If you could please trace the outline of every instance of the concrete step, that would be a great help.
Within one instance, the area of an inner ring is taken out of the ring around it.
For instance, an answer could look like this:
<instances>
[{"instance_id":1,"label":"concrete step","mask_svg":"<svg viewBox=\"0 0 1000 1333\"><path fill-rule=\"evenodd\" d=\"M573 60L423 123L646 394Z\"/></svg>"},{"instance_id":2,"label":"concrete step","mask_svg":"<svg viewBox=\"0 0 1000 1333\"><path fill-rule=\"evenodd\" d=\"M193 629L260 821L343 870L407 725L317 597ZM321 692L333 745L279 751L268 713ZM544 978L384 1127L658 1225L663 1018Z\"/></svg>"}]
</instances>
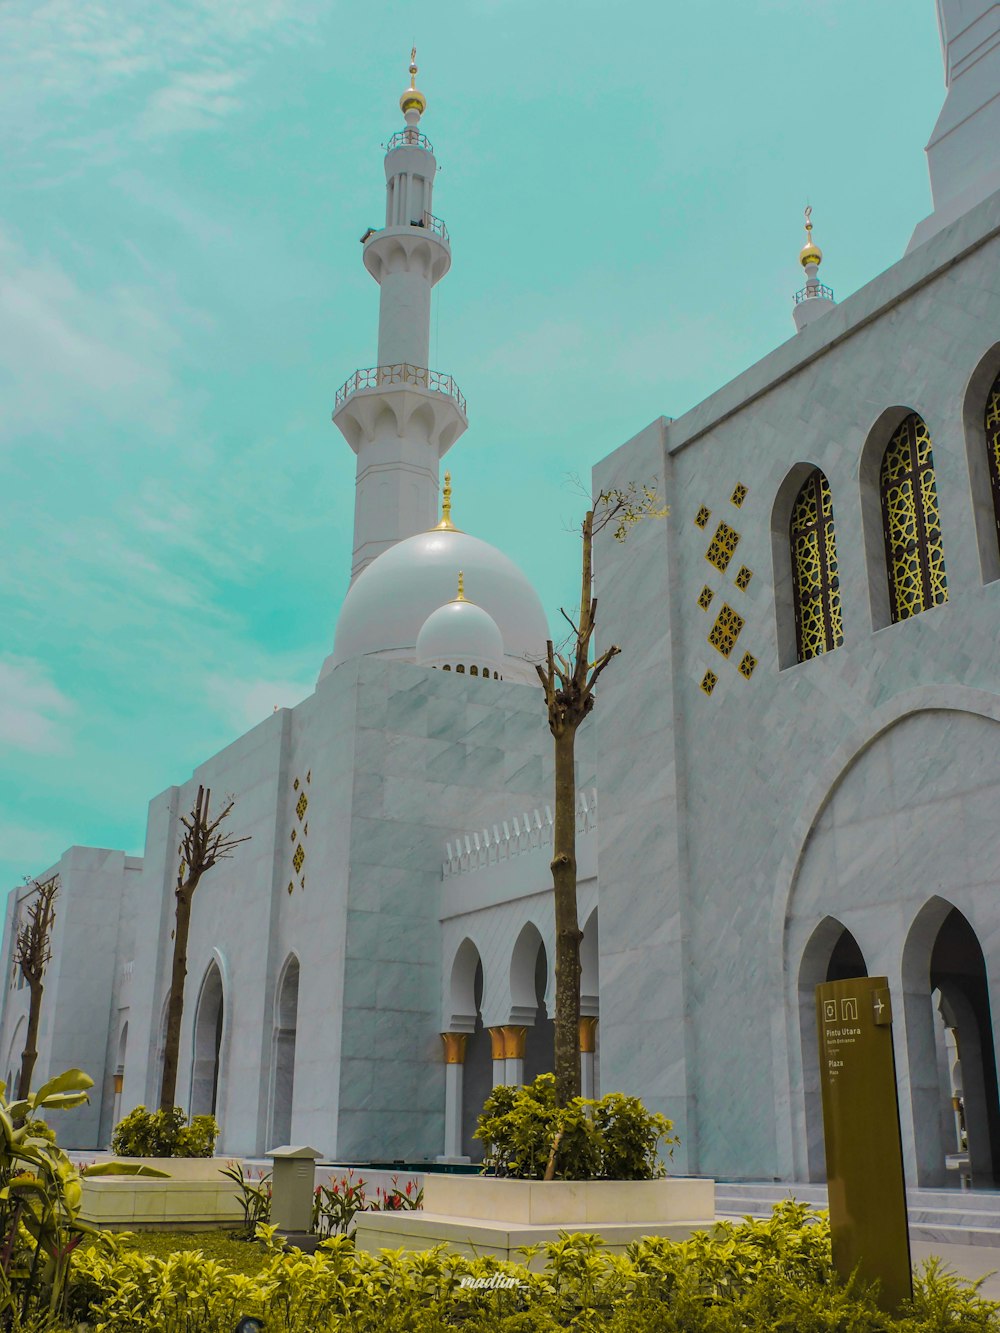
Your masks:
<instances>
[{"instance_id":1,"label":"concrete step","mask_svg":"<svg viewBox=\"0 0 1000 1333\"><path fill-rule=\"evenodd\" d=\"M911 1238L932 1243L996 1247L1000 1250L1000 1193L992 1191L931 1190L912 1190L907 1192ZM716 1211L721 1216L750 1216L764 1218L770 1216L774 1205L789 1197L823 1208L827 1206L826 1186L813 1183L722 1182L716 1187Z\"/></svg>"}]
</instances>

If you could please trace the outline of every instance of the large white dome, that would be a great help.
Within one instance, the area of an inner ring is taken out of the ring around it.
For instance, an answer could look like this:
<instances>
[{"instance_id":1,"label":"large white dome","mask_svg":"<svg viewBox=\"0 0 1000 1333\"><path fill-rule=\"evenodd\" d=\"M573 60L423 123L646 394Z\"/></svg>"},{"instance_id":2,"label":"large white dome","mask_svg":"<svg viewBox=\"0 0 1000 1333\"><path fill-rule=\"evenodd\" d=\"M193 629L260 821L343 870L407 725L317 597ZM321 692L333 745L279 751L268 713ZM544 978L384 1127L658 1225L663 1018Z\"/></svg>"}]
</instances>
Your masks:
<instances>
[{"instance_id":1,"label":"large white dome","mask_svg":"<svg viewBox=\"0 0 1000 1333\"><path fill-rule=\"evenodd\" d=\"M371 653L415 662L417 636L428 617L454 597L458 573L463 570L469 598L495 620L503 640L503 674L506 679L538 684L533 662L543 660L549 631L540 599L524 573L503 553L491 545L457 529L436 528L398 542L375 559L356 579L345 598L337 623L334 650L324 665L321 677L343 662Z\"/></svg>"}]
</instances>

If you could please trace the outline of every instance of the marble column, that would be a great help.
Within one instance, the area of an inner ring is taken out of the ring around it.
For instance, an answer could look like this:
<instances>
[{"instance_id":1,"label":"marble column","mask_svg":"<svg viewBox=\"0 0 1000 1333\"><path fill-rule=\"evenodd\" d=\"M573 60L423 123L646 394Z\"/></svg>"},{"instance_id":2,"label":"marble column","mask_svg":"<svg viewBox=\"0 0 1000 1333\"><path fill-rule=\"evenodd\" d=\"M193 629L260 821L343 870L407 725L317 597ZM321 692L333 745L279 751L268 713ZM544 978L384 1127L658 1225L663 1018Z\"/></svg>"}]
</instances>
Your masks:
<instances>
[{"instance_id":1,"label":"marble column","mask_svg":"<svg viewBox=\"0 0 1000 1333\"><path fill-rule=\"evenodd\" d=\"M443 1043L446 1068L444 1152L438 1161L469 1161L462 1151L463 1076L468 1033L445 1032L440 1034Z\"/></svg>"},{"instance_id":2,"label":"marble column","mask_svg":"<svg viewBox=\"0 0 1000 1333\"><path fill-rule=\"evenodd\" d=\"M493 1067L493 1088L504 1085L507 1081L506 1074L506 1064L504 1050L504 1028L500 1026L493 1026L488 1029L491 1042L491 1051Z\"/></svg>"},{"instance_id":3,"label":"marble column","mask_svg":"<svg viewBox=\"0 0 1000 1333\"><path fill-rule=\"evenodd\" d=\"M597 1016L581 1016L579 1020L579 1037L581 1072L581 1096L585 1098L593 1098L597 1096L595 1081L595 1061Z\"/></svg>"},{"instance_id":4,"label":"marble column","mask_svg":"<svg viewBox=\"0 0 1000 1333\"><path fill-rule=\"evenodd\" d=\"M527 1027L518 1025L506 1025L502 1028L505 1073L503 1082L516 1087L524 1083L524 1061Z\"/></svg>"}]
</instances>

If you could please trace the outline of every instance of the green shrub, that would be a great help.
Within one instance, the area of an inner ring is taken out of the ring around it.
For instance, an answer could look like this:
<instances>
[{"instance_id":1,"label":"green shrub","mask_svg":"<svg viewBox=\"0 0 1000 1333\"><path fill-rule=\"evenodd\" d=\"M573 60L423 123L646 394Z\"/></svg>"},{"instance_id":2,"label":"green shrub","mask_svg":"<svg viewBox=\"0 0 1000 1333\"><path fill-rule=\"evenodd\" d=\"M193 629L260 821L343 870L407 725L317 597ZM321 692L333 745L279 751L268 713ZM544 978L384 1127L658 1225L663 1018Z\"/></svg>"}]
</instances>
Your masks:
<instances>
[{"instance_id":1,"label":"green shrub","mask_svg":"<svg viewBox=\"0 0 1000 1333\"><path fill-rule=\"evenodd\" d=\"M283 1251L272 1227L261 1228L266 1249L260 1270L251 1274L192 1250L162 1256L103 1242L87 1250L76 1262L70 1314L102 1333L229 1333L243 1314L261 1318L268 1333L482 1333L646 1333L998 1333L1000 1305L979 1299L973 1287L943 1274L933 1262L916 1279L914 1301L895 1318L879 1310L872 1289L841 1281L832 1267L827 1219L792 1201L778 1206L768 1222L721 1223L680 1243L653 1237L629 1245L623 1254L609 1255L599 1237L573 1234L522 1252L536 1264L535 1270L489 1257L470 1258L447 1250L359 1252L345 1236L325 1240L315 1256Z\"/></svg>"},{"instance_id":2,"label":"green shrub","mask_svg":"<svg viewBox=\"0 0 1000 1333\"><path fill-rule=\"evenodd\" d=\"M672 1155L672 1122L659 1114L647 1111L639 1099L614 1092L597 1101L577 1097L566 1108L557 1107L554 1074L540 1074L530 1086L498 1086L486 1101L474 1136L485 1143L483 1171L523 1179L543 1179L555 1146L555 1178L571 1180L649 1180L665 1174L658 1152L662 1142Z\"/></svg>"},{"instance_id":3,"label":"green shrub","mask_svg":"<svg viewBox=\"0 0 1000 1333\"><path fill-rule=\"evenodd\" d=\"M182 1108L176 1106L169 1110L147 1111L144 1105L139 1105L115 1127L112 1138L112 1149L120 1157L176 1157L181 1158L212 1157L219 1127L212 1115L196 1115L189 1124Z\"/></svg>"}]
</instances>

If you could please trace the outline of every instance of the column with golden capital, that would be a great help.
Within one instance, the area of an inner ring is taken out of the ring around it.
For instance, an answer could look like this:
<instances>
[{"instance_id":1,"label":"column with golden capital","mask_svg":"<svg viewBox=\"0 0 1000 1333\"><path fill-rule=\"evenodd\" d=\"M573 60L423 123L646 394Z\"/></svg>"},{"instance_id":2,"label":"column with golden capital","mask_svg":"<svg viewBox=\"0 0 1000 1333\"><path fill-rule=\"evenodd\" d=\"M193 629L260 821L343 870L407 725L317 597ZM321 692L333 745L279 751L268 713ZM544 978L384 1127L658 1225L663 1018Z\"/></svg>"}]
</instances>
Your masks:
<instances>
[{"instance_id":1,"label":"column with golden capital","mask_svg":"<svg viewBox=\"0 0 1000 1333\"><path fill-rule=\"evenodd\" d=\"M597 1016L581 1016L579 1020L579 1036L581 1071L581 1095L586 1098L592 1098L597 1096L595 1072L596 1032L599 1020Z\"/></svg>"},{"instance_id":2,"label":"column with golden capital","mask_svg":"<svg viewBox=\"0 0 1000 1333\"><path fill-rule=\"evenodd\" d=\"M508 1085L517 1086L524 1083L524 1059L526 1043L527 1027L522 1025L513 1025L507 1024L502 1029L504 1035L505 1081Z\"/></svg>"},{"instance_id":3,"label":"column with golden capital","mask_svg":"<svg viewBox=\"0 0 1000 1333\"><path fill-rule=\"evenodd\" d=\"M464 1066L468 1037L468 1033L447 1031L440 1033L445 1064L445 1119L444 1150L438 1160L448 1162L466 1162L470 1159L462 1153L462 1129L464 1078Z\"/></svg>"}]
</instances>

